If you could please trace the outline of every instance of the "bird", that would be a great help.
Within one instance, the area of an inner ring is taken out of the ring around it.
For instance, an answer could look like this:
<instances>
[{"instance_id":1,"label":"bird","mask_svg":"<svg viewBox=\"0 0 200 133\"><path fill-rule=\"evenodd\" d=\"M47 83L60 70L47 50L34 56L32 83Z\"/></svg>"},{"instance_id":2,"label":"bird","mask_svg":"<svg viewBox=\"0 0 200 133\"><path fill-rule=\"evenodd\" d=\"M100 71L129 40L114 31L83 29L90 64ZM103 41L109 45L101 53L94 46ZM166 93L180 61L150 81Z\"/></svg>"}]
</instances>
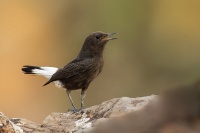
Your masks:
<instances>
[{"instance_id":1,"label":"bird","mask_svg":"<svg viewBox=\"0 0 200 133\"><path fill-rule=\"evenodd\" d=\"M103 53L106 44L111 40L119 39L115 37L109 37L111 36L118 33L112 32L114 33L107 33L99 31L91 33L87 36L78 55L70 62L62 68L50 67L44 66L40 66L24 65L21 70L22 70L24 74L40 75L43 76L49 80L42 86L45 86L52 82L54 83L56 87L65 89L68 97L73 108L68 110L75 112L79 112L79 111L83 112L84 106L84 101L85 93L88 88L90 84L101 72L104 64ZM81 89L81 108L77 109L74 104L72 98L70 94L72 90L79 90L77 89Z\"/></svg>"}]
</instances>

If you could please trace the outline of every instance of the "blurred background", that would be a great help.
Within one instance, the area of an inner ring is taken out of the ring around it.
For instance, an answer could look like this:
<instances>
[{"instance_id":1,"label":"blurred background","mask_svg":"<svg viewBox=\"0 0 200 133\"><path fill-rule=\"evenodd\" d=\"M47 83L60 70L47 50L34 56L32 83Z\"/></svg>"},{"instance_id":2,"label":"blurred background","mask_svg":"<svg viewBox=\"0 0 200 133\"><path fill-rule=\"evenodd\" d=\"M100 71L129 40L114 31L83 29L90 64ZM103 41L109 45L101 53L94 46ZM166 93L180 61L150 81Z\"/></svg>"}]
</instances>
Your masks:
<instances>
[{"instance_id":1,"label":"blurred background","mask_svg":"<svg viewBox=\"0 0 200 133\"><path fill-rule=\"evenodd\" d=\"M104 0L99 1L87 0L82 1L60 0L55 1L53 0L21 0L15 1L1 0L0 3L0 66L0 110L10 117L22 117L40 123L50 112L66 112L71 106L67 96L64 90L56 88L53 84L43 87L42 86L47 80L42 77L25 75L20 71L23 65L53 66L58 67L62 67L76 57L87 35L95 31L114 32L118 32L119 39L108 43L104 53L105 63L103 71L91 84L88 90L85 100L85 107L89 107L110 99L118 97L137 97L158 94L163 90L198 80L200 76L200 1L194 0L184 0L180 1L168 0L126 0L120 1L112 0L108 1ZM71 94L77 107L80 107L80 91L75 91Z\"/></svg>"}]
</instances>

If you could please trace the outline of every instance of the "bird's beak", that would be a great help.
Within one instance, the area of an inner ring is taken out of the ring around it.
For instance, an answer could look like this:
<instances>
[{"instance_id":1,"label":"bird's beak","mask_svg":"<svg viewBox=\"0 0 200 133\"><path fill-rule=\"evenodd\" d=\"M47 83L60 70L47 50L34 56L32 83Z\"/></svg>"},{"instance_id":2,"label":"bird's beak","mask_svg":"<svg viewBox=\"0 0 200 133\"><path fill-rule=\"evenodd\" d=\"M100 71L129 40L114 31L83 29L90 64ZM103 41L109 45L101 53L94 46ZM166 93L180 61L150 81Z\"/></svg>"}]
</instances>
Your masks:
<instances>
[{"instance_id":1,"label":"bird's beak","mask_svg":"<svg viewBox=\"0 0 200 133\"><path fill-rule=\"evenodd\" d=\"M106 37L101 40L106 41L118 39L118 38L115 37L111 38L109 37L115 34L118 34L114 32L112 33L108 33Z\"/></svg>"}]
</instances>

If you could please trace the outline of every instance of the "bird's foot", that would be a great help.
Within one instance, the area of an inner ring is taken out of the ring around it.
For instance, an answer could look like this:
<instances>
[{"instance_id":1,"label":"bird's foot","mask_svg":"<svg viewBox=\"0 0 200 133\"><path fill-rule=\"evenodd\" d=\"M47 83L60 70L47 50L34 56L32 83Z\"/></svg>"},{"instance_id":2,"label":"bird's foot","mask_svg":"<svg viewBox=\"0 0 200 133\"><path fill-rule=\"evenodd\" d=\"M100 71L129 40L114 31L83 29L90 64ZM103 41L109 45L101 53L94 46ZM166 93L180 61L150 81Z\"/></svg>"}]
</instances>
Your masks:
<instances>
[{"instance_id":1,"label":"bird's foot","mask_svg":"<svg viewBox=\"0 0 200 133\"><path fill-rule=\"evenodd\" d=\"M73 108L68 110L69 112L78 113L76 112L84 113L84 112L83 108L77 109L78 108Z\"/></svg>"}]
</instances>

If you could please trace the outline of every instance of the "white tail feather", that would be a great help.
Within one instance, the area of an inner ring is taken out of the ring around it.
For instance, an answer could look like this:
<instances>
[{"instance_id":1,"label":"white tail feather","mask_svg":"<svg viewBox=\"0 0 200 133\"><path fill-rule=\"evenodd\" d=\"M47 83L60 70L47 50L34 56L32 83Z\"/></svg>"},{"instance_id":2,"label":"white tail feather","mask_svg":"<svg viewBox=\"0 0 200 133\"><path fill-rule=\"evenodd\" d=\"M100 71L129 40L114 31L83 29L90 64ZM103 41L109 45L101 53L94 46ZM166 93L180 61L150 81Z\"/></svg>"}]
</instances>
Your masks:
<instances>
[{"instance_id":1,"label":"white tail feather","mask_svg":"<svg viewBox=\"0 0 200 133\"><path fill-rule=\"evenodd\" d=\"M47 78L48 79L50 79L54 73L58 70L58 68L52 67L39 67L42 69L33 69L32 71L34 74L41 75Z\"/></svg>"},{"instance_id":2,"label":"white tail feather","mask_svg":"<svg viewBox=\"0 0 200 133\"><path fill-rule=\"evenodd\" d=\"M26 74L32 74L44 76L45 78L50 79L54 73L56 73L58 70L58 68L54 67L45 67L31 66L23 66L22 71ZM54 81L54 83L57 87L62 88L65 86L59 81Z\"/></svg>"}]
</instances>

